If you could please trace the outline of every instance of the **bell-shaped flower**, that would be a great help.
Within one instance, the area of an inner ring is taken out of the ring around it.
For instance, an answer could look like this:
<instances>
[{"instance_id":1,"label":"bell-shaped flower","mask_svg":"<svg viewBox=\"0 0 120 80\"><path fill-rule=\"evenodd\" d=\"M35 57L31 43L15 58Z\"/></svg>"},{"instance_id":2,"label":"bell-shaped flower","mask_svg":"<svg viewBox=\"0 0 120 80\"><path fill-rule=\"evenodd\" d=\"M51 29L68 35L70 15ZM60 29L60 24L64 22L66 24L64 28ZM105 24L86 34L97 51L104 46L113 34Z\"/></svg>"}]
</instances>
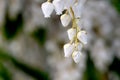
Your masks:
<instances>
[{"instance_id":1,"label":"bell-shaped flower","mask_svg":"<svg viewBox=\"0 0 120 80\"><path fill-rule=\"evenodd\" d=\"M69 40L73 40L75 38L76 34L76 29L72 28L71 28L67 30Z\"/></svg>"},{"instance_id":2,"label":"bell-shaped flower","mask_svg":"<svg viewBox=\"0 0 120 80\"><path fill-rule=\"evenodd\" d=\"M72 57L75 63L79 63L80 61L80 60L82 53L79 51L74 51L72 55Z\"/></svg>"},{"instance_id":3,"label":"bell-shaped flower","mask_svg":"<svg viewBox=\"0 0 120 80\"><path fill-rule=\"evenodd\" d=\"M64 0L64 9L68 9L75 4L76 0Z\"/></svg>"},{"instance_id":4,"label":"bell-shaped flower","mask_svg":"<svg viewBox=\"0 0 120 80\"><path fill-rule=\"evenodd\" d=\"M53 4L55 8L56 14L58 15L62 14L62 12L64 9L64 3L63 2L65 1L61 0L54 0L53 3Z\"/></svg>"},{"instance_id":5,"label":"bell-shaped flower","mask_svg":"<svg viewBox=\"0 0 120 80\"><path fill-rule=\"evenodd\" d=\"M80 5L77 3L71 8L73 8L74 14L76 18L80 18L82 13L82 5Z\"/></svg>"},{"instance_id":6,"label":"bell-shaped flower","mask_svg":"<svg viewBox=\"0 0 120 80\"><path fill-rule=\"evenodd\" d=\"M66 57L70 57L74 50L74 45L69 43L68 43L64 45L64 56Z\"/></svg>"},{"instance_id":7,"label":"bell-shaped flower","mask_svg":"<svg viewBox=\"0 0 120 80\"><path fill-rule=\"evenodd\" d=\"M83 23L84 23L82 19L76 19L76 23L80 29L84 27Z\"/></svg>"},{"instance_id":8,"label":"bell-shaped flower","mask_svg":"<svg viewBox=\"0 0 120 80\"><path fill-rule=\"evenodd\" d=\"M82 50L83 46L81 43L78 43L77 46L77 50L80 51Z\"/></svg>"},{"instance_id":9,"label":"bell-shaped flower","mask_svg":"<svg viewBox=\"0 0 120 80\"><path fill-rule=\"evenodd\" d=\"M60 19L62 24L64 27L68 26L69 22L70 24L71 18L69 14L64 14L62 15L61 15Z\"/></svg>"},{"instance_id":10,"label":"bell-shaped flower","mask_svg":"<svg viewBox=\"0 0 120 80\"><path fill-rule=\"evenodd\" d=\"M44 2L41 7L44 15L44 17L48 18L48 16L49 18L52 13L54 9L54 6L51 2L47 1L48 2Z\"/></svg>"},{"instance_id":11,"label":"bell-shaped flower","mask_svg":"<svg viewBox=\"0 0 120 80\"><path fill-rule=\"evenodd\" d=\"M86 31L81 31L79 32L78 32L77 36L78 40L82 42L83 44L87 44L87 35Z\"/></svg>"}]
</instances>

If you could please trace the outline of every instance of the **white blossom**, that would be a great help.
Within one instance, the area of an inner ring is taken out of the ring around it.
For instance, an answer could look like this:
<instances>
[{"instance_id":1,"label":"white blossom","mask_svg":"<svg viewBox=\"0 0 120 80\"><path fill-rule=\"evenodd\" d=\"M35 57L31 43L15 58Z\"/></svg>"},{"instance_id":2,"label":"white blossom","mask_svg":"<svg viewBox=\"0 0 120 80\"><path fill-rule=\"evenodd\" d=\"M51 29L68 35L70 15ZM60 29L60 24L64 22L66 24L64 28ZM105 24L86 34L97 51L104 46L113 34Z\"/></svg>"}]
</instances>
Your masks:
<instances>
[{"instance_id":1,"label":"white blossom","mask_svg":"<svg viewBox=\"0 0 120 80\"><path fill-rule=\"evenodd\" d=\"M44 2L41 7L44 15L44 17L48 18L48 16L49 18L52 13L54 9L54 5L50 2L46 1L48 2Z\"/></svg>"},{"instance_id":2,"label":"white blossom","mask_svg":"<svg viewBox=\"0 0 120 80\"><path fill-rule=\"evenodd\" d=\"M80 43L77 44L77 48L80 52L82 49L83 45Z\"/></svg>"},{"instance_id":3,"label":"white blossom","mask_svg":"<svg viewBox=\"0 0 120 80\"><path fill-rule=\"evenodd\" d=\"M73 6L76 1L77 0L65 0L64 3L65 1L65 5L64 9L68 9L72 6Z\"/></svg>"},{"instance_id":4,"label":"white blossom","mask_svg":"<svg viewBox=\"0 0 120 80\"><path fill-rule=\"evenodd\" d=\"M80 29L84 27L83 22L84 21L80 18L81 19L77 19L76 22L76 23Z\"/></svg>"},{"instance_id":5,"label":"white blossom","mask_svg":"<svg viewBox=\"0 0 120 80\"><path fill-rule=\"evenodd\" d=\"M54 0L53 3L53 4L55 7L56 14L60 15L61 13L62 15L62 11L64 10L64 1L62 0Z\"/></svg>"},{"instance_id":6,"label":"white blossom","mask_svg":"<svg viewBox=\"0 0 120 80\"><path fill-rule=\"evenodd\" d=\"M64 27L67 27L71 21L72 19L72 28L68 29L67 31L68 37L70 41L70 43L65 44L64 47L64 56L66 57L70 57L72 54L73 52L73 56L72 56L74 61L77 63L79 62L80 54L81 52L80 51L82 50L83 44L87 44L87 35L85 31L81 31L81 29L83 26L82 27L82 22L80 22L80 20L82 12L83 4L84 4L86 0L53 0L53 2L52 3L48 2L52 0L47 0L49 1L42 4L42 9L45 17L50 17L51 14L54 9L55 9L57 15L63 14L60 16L60 18L61 22ZM61 13L65 10L66 12L64 14ZM76 51L77 50L79 51Z\"/></svg>"},{"instance_id":7,"label":"white blossom","mask_svg":"<svg viewBox=\"0 0 120 80\"><path fill-rule=\"evenodd\" d=\"M85 31L81 31L79 32L78 32L77 36L78 40L80 40L83 44L87 44L87 33Z\"/></svg>"},{"instance_id":8,"label":"white blossom","mask_svg":"<svg viewBox=\"0 0 120 80\"><path fill-rule=\"evenodd\" d=\"M64 47L64 56L66 57L70 57L73 52L74 48L74 45L69 43L67 44L65 44Z\"/></svg>"},{"instance_id":9,"label":"white blossom","mask_svg":"<svg viewBox=\"0 0 120 80\"><path fill-rule=\"evenodd\" d=\"M79 63L81 55L81 52L79 51L74 51L72 55L72 57L75 62L75 63Z\"/></svg>"},{"instance_id":10,"label":"white blossom","mask_svg":"<svg viewBox=\"0 0 120 80\"><path fill-rule=\"evenodd\" d=\"M77 3L72 7L74 9L72 10L76 13L74 13L76 18L82 17L81 16L82 12L81 9L82 11L82 6Z\"/></svg>"},{"instance_id":11,"label":"white blossom","mask_svg":"<svg viewBox=\"0 0 120 80\"><path fill-rule=\"evenodd\" d=\"M63 14L60 18L61 22L64 27L68 26L69 22L70 24L71 18L69 14Z\"/></svg>"},{"instance_id":12,"label":"white blossom","mask_svg":"<svg viewBox=\"0 0 120 80\"><path fill-rule=\"evenodd\" d=\"M72 28L71 28L67 30L69 40L73 40L76 35L76 29Z\"/></svg>"}]
</instances>

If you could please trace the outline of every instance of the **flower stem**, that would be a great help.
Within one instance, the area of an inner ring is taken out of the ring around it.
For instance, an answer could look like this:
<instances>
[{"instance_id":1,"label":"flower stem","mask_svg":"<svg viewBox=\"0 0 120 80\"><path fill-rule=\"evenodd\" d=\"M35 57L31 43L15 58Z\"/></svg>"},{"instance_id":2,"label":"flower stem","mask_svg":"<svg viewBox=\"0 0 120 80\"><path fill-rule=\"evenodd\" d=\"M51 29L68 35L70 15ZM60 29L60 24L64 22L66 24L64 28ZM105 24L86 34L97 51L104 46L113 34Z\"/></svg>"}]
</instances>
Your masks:
<instances>
[{"instance_id":1,"label":"flower stem","mask_svg":"<svg viewBox=\"0 0 120 80\"><path fill-rule=\"evenodd\" d=\"M47 0L47 2L51 2L51 0Z\"/></svg>"},{"instance_id":2,"label":"flower stem","mask_svg":"<svg viewBox=\"0 0 120 80\"><path fill-rule=\"evenodd\" d=\"M79 31L78 27L76 23L76 20L73 9L71 8L73 7L70 7L70 11L72 16L72 27L76 29L76 33L75 40L75 44L77 44L78 43L77 34ZM77 47L77 46L76 45L76 47Z\"/></svg>"}]
</instances>

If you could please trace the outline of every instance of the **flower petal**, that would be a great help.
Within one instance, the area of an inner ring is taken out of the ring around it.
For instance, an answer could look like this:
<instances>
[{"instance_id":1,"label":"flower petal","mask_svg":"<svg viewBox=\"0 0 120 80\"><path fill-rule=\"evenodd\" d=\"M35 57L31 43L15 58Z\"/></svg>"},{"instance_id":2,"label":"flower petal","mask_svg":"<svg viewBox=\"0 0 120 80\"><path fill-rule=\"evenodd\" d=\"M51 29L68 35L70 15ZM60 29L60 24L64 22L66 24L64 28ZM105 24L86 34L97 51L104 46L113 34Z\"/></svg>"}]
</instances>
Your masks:
<instances>
[{"instance_id":1,"label":"flower petal","mask_svg":"<svg viewBox=\"0 0 120 80\"><path fill-rule=\"evenodd\" d=\"M78 50L81 51L83 46L81 43L78 43L77 46Z\"/></svg>"},{"instance_id":2,"label":"flower petal","mask_svg":"<svg viewBox=\"0 0 120 80\"><path fill-rule=\"evenodd\" d=\"M58 15L62 14L62 12L64 9L64 5L63 0L54 0L53 3L54 7L55 5L55 10Z\"/></svg>"},{"instance_id":3,"label":"flower petal","mask_svg":"<svg viewBox=\"0 0 120 80\"><path fill-rule=\"evenodd\" d=\"M80 40L83 44L87 44L87 35L85 31L81 31L79 32L78 32L77 36L78 40Z\"/></svg>"},{"instance_id":4,"label":"flower petal","mask_svg":"<svg viewBox=\"0 0 120 80\"><path fill-rule=\"evenodd\" d=\"M44 17L48 18L48 16L49 18L52 13L54 9L54 5L50 2L44 2L41 7L44 15Z\"/></svg>"},{"instance_id":5,"label":"flower petal","mask_svg":"<svg viewBox=\"0 0 120 80\"><path fill-rule=\"evenodd\" d=\"M67 30L69 40L73 40L76 35L76 29L72 28L71 28Z\"/></svg>"},{"instance_id":6,"label":"flower petal","mask_svg":"<svg viewBox=\"0 0 120 80\"><path fill-rule=\"evenodd\" d=\"M69 43L67 44L65 44L64 47L64 56L66 57L70 57L71 53L72 54L74 49L74 45L72 45Z\"/></svg>"},{"instance_id":7,"label":"flower petal","mask_svg":"<svg viewBox=\"0 0 120 80\"><path fill-rule=\"evenodd\" d=\"M81 52L79 51L74 51L72 55L72 57L75 62L75 63L79 63L81 55Z\"/></svg>"},{"instance_id":8,"label":"flower petal","mask_svg":"<svg viewBox=\"0 0 120 80\"><path fill-rule=\"evenodd\" d=\"M61 22L64 27L68 26L69 22L70 24L71 18L69 14L63 14L60 18Z\"/></svg>"}]
</instances>

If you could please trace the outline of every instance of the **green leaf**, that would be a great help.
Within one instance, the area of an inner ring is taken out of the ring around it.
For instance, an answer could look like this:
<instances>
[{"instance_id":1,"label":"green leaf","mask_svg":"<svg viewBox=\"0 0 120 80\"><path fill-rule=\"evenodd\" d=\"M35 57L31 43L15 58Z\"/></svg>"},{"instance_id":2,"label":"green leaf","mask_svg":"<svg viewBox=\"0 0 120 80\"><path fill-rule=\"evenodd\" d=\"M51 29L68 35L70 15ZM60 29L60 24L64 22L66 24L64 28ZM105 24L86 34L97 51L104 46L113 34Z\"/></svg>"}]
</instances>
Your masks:
<instances>
[{"instance_id":1,"label":"green leaf","mask_svg":"<svg viewBox=\"0 0 120 80\"><path fill-rule=\"evenodd\" d=\"M34 31L32 35L34 39L36 39L40 45L44 45L44 44L46 40L46 32L47 32L45 28L41 28L37 29L36 31Z\"/></svg>"},{"instance_id":2,"label":"green leaf","mask_svg":"<svg viewBox=\"0 0 120 80\"><path fill-rule=\"evenodd\" d=\"M33 77L38 80L50 80L50 78L47 72L40 70L38 70L27 65L21 62L16 60L17 59L12 59L13 64L18 68L27 74Z\"/></svg>"},{"instance_id":3,"label":"green leaf","mask_svg":"<svg viewBox=\"0 0 120 80\"><path fill-rule=\"evenodd\" d=\"M110 1L117 11L120 13L120 0L110 0Z\"/></svg>"},{"instance_id":4,"label":"green leaf","mask_svg":"<svg viewBox=\"0 0 120 80\"><path fill-rule=\"evenodd\" d=\"M95 67L93 62L90 58L89 53L90 55L90 52L86 53L88 54L87 63L86 67L87 65L87 67L83 77L83 80L102 80L101 77L102 79L101 74Z\"/></svg>"},{"instance_id":5,"label":"green leaf","mask_svg":"<svg viewBox=\"0 0 120 80\"><path fill-rule=\"evenodd\" d=\"M10 19L8 15L8 11L6 14L5 21L5 26L4 24L3 29L4 37L9 40L13 39L18 33L22 28L23 26L23 20L22 13L19 13L15 19Z\"/></svg>"},{"instance_id":6,"label":"green leaf","mask_svg":"<svg viewBox=\"0 0 120 80\"><path fill-rule=\"evenodd\" d=\"M50 78L48 72L44 70L39 70L30 66L26 64L21 61L20 61L13 57L8 54L13 54L11 53L7 54L9 53L7 52L2 49L0 49L0 59L4 59L12 62L13 64L14 66L15 64L15 67L26 73L28 75L29 75L37 80L50 80ZM5 79L8 80L10 79Z\"/></svg>"},{"instance_id":7,"label":"green leaf","mask_svg":"<svg viewBox=\"0 0 120 80\"><path fill-rule=\"evenodd\" d=\"M0 80L11 80L11 76L10 73L6 67L0 62Z\"/></svg>"},{"instance_id":8,"label":"green leaf","mask_svg":"<svg viewBox=\"0 0 120 80\"><path fill-rule=\"evenodd\" d=\"M0 60L10 60L12 58L9 54L8 56L8 53L3 50L5 49L0 48Z\"/></svg>"},{"instance_id":9,"label":"green leaf","mask_svg":"<svg viewBox=\"0 0 120 80\"><path fill-rule=\"evenodd\" d=\"M113 61L109 67L109 70L114 72L118 74L120 78L120 59L119 59L115 57Z\"/></svg>"}]
</instances>

